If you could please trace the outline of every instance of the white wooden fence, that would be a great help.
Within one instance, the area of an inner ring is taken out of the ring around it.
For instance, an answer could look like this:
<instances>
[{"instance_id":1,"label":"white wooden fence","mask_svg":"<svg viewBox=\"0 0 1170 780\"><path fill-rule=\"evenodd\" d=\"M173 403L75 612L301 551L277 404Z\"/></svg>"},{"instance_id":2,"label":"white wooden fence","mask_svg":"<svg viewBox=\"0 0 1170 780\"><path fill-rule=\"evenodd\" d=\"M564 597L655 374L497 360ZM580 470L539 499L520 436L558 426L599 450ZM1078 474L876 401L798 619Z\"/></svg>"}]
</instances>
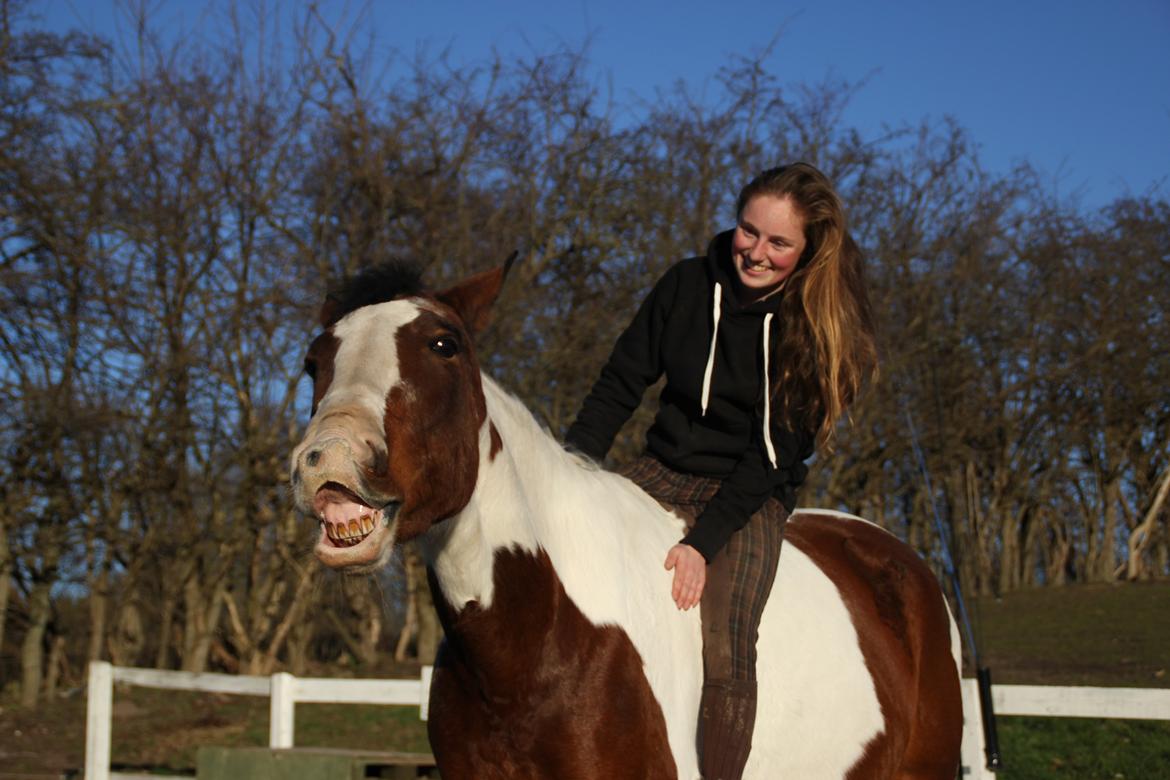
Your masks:
<instances>
[{"instance_id":1,"label":"white wooden fence","mask_svg":"<svg viewBox=\"0 0 1170 780\"><path fill-rule=\"evenodd\" d=\"M397 680L298 678L284 672L265 677L210 674L118 667L105 662L91 662L89 669L85 772L85 780L130 780L147 776L110 773L111 715L113 682L119 682L148 687L261 696L270 696L270 748L292 748L296 703L341 703L397 705L419 705L421 719L426 719L432 667L425 667L419 680ZM1170 689L1150 689L1009 685L993 685L992 694L996 715L1008 716L1079 717L1170 720ZM962 777L974 780L994 780L996 774L986 770L977 680L963 679L964 734L962 752Z\"/></svg>"},{"instance_id":2,"label":"white wooden fence","mask_svg":"<svg viewBox=\"0 0 1170 780\"><path fill-rule=\"evenodd\" d=\"M426 720L432 667L425 666L419 679L398 680L374 679L298 678L288 673L278 673L268 677L186 672L119 667L103 662L91 662L89 666L86 735L85 780L129 780L146 776L109 772L113 683L120 682L144 687L237 694L270 697L270 722L269 745L273 748L291 748L294 743L295 704L300 703L340 703L420 706L420 719Z\"/></svg>"}]
</instances>

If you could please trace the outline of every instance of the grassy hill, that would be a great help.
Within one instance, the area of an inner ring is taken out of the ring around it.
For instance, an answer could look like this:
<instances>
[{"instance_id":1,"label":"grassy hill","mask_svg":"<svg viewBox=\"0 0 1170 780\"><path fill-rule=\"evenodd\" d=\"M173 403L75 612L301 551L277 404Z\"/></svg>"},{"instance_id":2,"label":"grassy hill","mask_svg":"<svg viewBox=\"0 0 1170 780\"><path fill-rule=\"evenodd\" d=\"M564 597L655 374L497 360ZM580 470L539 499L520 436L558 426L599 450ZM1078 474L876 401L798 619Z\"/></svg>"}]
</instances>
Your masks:
<instances>
[{"instance_id":1,"label":"grassy hill","mask_svg":"<svg viewBox=\"0 0 1170 780\"><path fill-rule=\"evenodd\" d=\"M975 600L969 606L984 664L991 668L996 683L1170 687L1170 583L1153 585L1079 586L1014 593L1000 599ZM196 749L201 745L265 745L268 731L268 699L127 688L114 691L113 762L120 767L161 771L193 771ZM1136 780L1170 777L1170 722L1021 718L999 719L1005 779L1060 778L1083 780ZM0 702L0 777L60 777L83 766L85 695L79 693L47 704L33 713L19 708L11 697ZM417 719L417 710L374 706L299 705L296 712L296 745L418 751L427 751L424 725Z\"/></svg>"}]
</instances>

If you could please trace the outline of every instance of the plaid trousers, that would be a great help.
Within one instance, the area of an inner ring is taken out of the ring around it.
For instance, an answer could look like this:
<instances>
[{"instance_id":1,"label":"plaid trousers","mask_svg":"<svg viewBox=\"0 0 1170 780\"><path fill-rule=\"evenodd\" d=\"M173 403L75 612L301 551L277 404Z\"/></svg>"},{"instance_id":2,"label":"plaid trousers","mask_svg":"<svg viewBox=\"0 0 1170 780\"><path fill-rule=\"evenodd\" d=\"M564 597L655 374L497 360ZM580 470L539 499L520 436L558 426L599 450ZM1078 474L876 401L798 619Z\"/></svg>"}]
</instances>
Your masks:
<instances>
[{"instance_id":1,"label":"plaid trousers","mask_svg":"<svg viewBox=\"0 0 1170 780\"><path fill-rule=\"evenodd\" d=\"M778 499L770 498L708 563L706 583L700 605L703 630L704 671L707 680L741 680L754 682L756 678L756 645L760 620L775 577L788 513ZM651 456L644 455L619 471L663 505L683 516L689 528L720 487L720 480L675 472Z\"/></svg>"}]
</instances>

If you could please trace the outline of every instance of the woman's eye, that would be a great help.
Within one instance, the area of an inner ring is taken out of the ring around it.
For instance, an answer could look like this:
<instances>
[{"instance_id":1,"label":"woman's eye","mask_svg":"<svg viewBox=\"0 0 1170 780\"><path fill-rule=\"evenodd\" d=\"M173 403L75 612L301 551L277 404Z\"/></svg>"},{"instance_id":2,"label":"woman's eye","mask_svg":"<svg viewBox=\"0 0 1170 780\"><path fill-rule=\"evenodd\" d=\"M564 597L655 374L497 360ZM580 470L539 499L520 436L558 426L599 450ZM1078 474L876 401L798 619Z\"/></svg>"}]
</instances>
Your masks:
<instances>
[{"instance_id":1,"label":"woman's eye","mask_svg":"<svg viewBox=\"0 0 1170 780\"><path fill-rule=\"evenodd\" d=\"M447 358L452 357L459 352L459 343L453 338L448 336L444 336L433 339L429 345L431 350L442 357Z\"/></svg>"}]
</instances>

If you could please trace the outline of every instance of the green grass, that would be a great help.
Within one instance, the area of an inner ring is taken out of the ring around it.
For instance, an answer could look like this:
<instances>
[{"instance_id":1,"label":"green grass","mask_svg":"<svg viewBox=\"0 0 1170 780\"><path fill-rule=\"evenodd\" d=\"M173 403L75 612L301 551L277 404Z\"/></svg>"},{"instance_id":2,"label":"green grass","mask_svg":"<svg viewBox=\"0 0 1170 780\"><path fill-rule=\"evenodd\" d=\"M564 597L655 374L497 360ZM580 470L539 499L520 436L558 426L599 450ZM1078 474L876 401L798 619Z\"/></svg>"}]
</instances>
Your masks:
<instances>
[{"instance_id":1,"label":"green grass","mask_svg":"<svg viewBox=\"0 0 1170 780\"><path fill-rule=\"evenodd\" d=\"M1060 718L1009 717L997 719L1004 767L996 776L1008 780L1048 780L1052 778L1075 780L1153 780L1170 777L1170 722Z\"/></svg>"},{"instance_id":2,"label":"green grass","mask_svg":"<svg viewBox=\"0 0 1170 780\"><path fill-rule=\"evenodd\" d=\"M425 722L420 721L417 707L361 705L305 704L296 707L295 742L298 746L310 746L429 753L430 747L427 739ZM267 738L267 718L264 719L265 745Z\"/></svg>"}]
</instances>

